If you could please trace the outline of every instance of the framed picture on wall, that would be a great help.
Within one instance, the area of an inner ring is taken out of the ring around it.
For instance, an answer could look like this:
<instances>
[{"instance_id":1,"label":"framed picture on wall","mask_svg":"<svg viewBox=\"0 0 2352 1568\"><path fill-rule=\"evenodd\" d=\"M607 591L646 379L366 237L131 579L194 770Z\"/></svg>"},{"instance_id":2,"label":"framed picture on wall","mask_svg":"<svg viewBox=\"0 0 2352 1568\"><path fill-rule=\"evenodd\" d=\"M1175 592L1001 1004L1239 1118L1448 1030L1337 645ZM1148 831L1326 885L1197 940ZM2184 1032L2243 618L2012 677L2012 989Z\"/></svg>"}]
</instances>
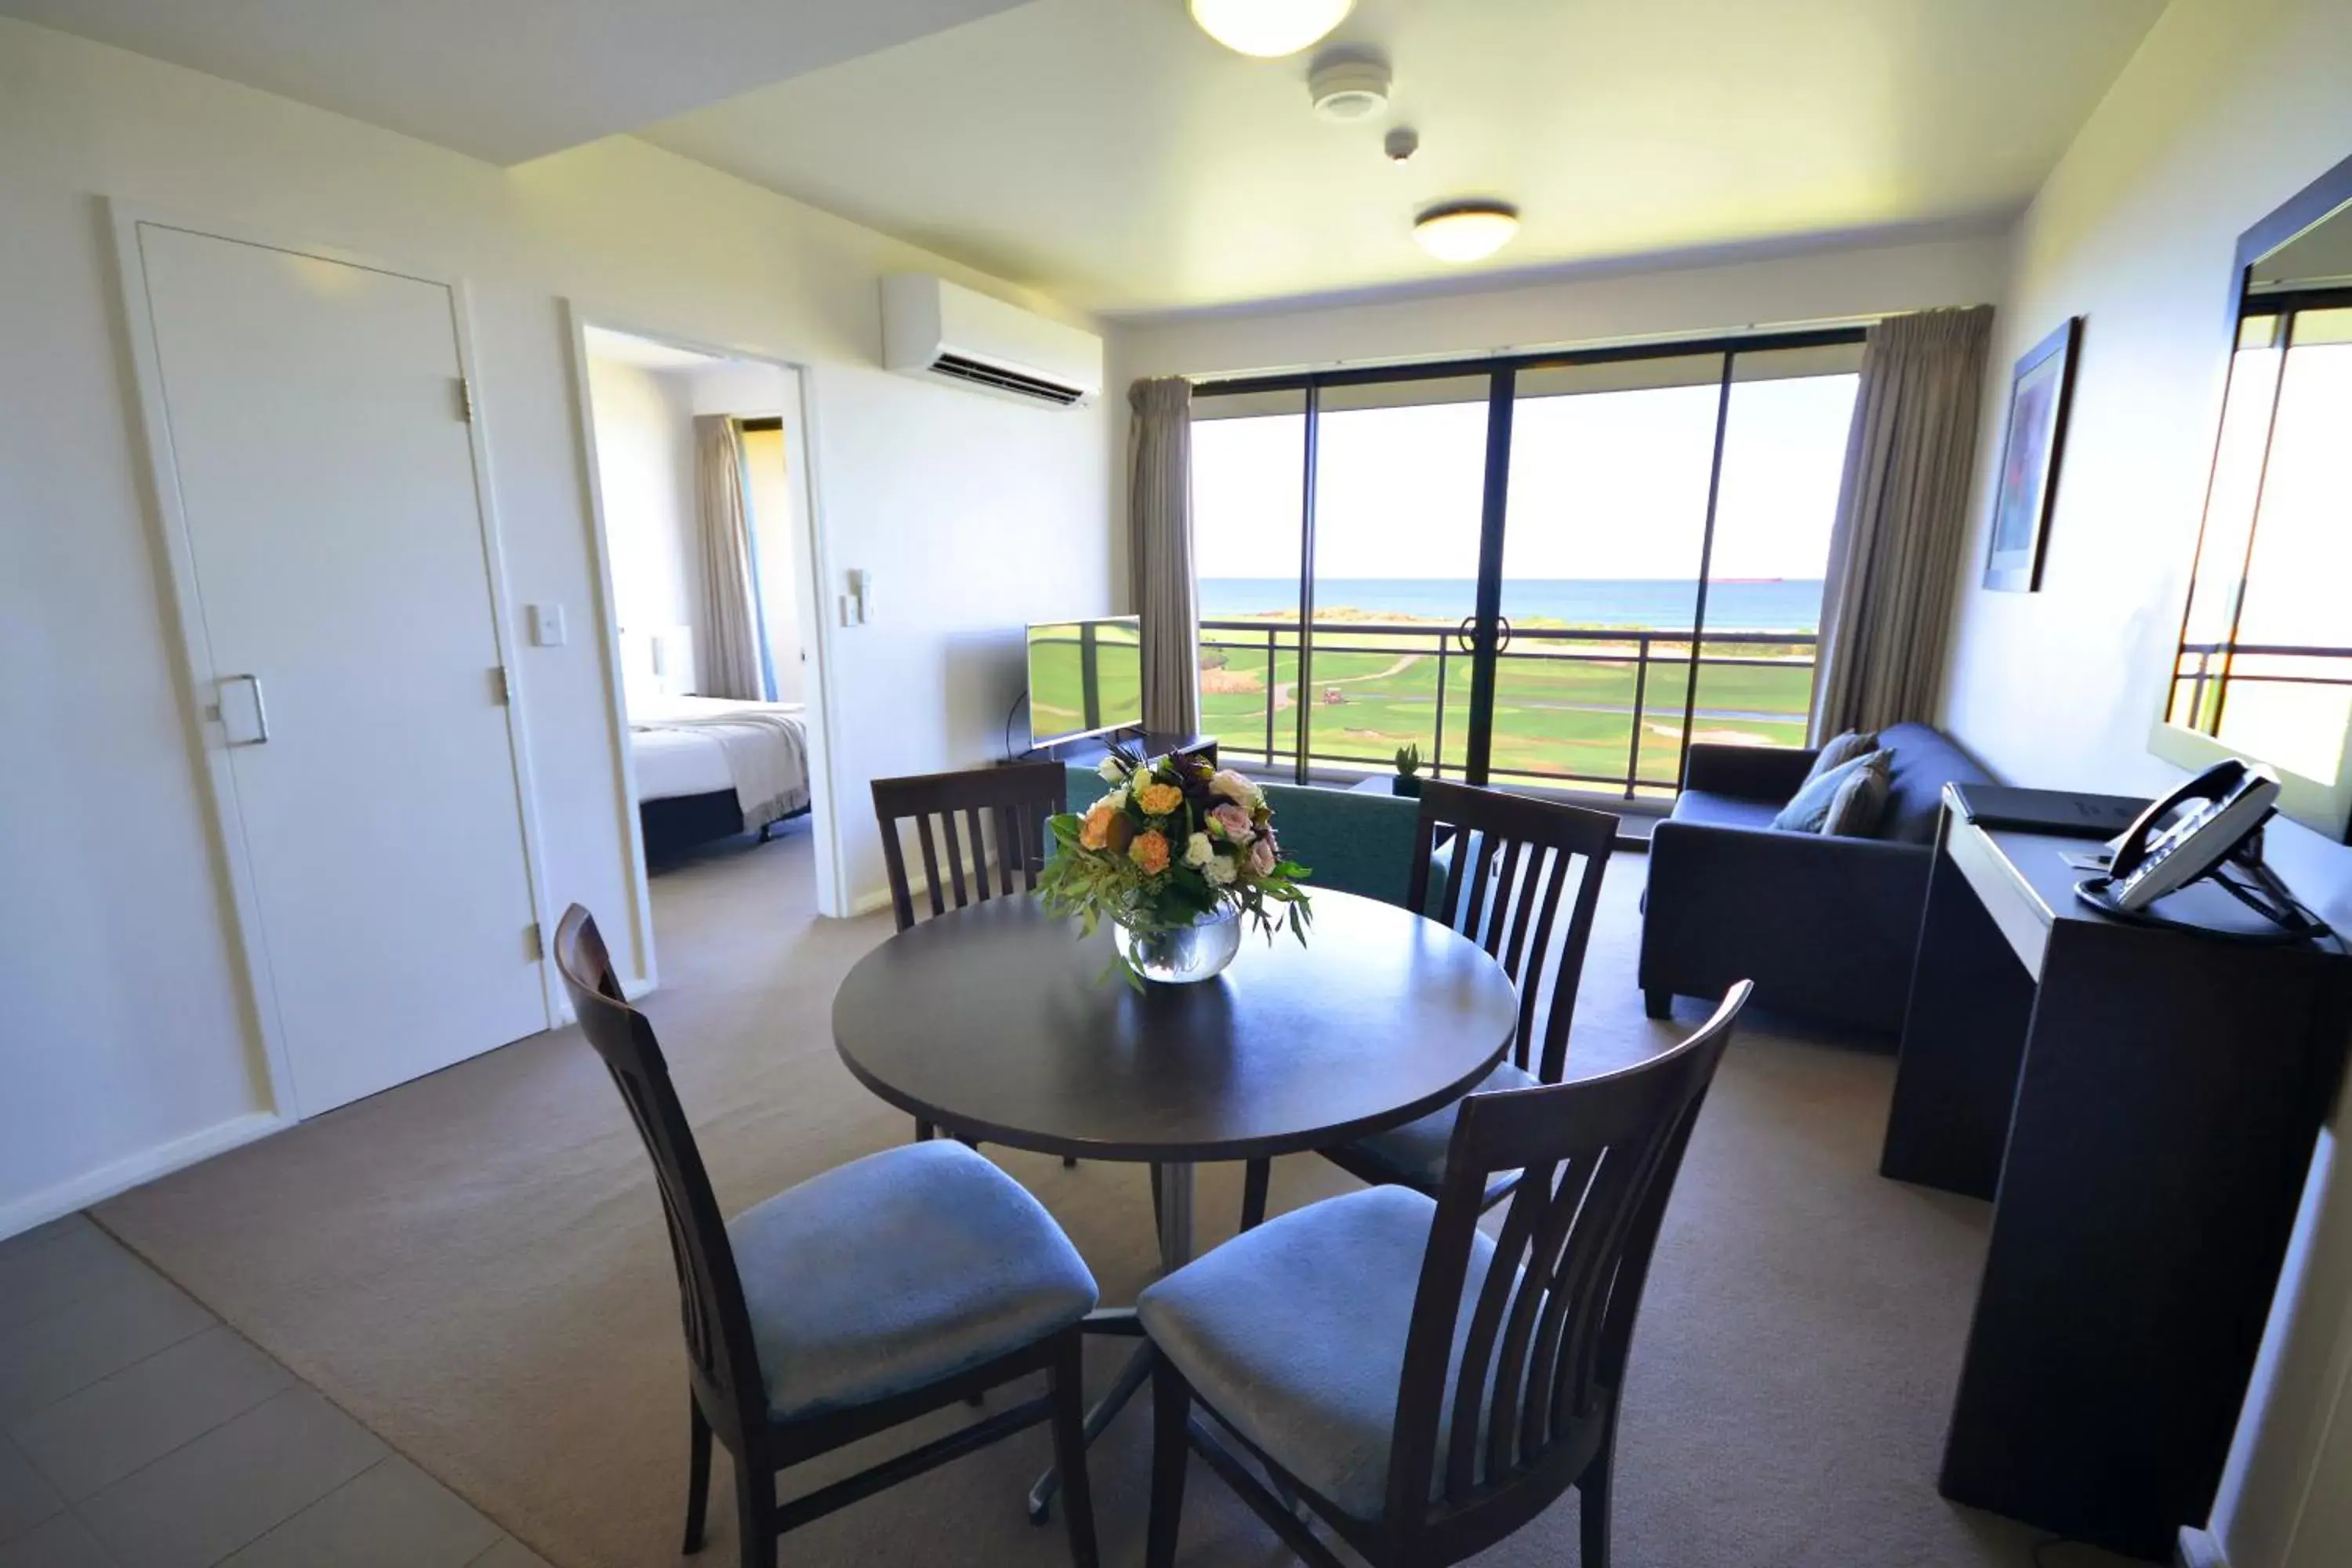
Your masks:
<instances>
[{"instance_id":1,"label":"framed picture on wall","mask_svg":"<svg viewBox=\"0 0 2352 1568\"><path fill-rule=\"evenodd\" d=\"M2020 359L2013 371L1984 581L1988 589L2021 592L2038 591L2072 396L2082 318L2071 317Z\"/></svg>"}]
</instances>

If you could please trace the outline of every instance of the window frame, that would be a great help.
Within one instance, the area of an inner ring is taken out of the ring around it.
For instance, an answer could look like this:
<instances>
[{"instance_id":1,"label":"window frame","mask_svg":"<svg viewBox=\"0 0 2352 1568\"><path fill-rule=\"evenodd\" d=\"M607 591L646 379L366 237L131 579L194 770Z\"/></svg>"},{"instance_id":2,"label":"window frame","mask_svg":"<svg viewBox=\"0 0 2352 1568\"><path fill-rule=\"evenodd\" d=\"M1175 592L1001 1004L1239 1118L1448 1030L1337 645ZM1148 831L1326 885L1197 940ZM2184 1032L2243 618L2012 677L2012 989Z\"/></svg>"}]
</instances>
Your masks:
<instances>
[{"instance_id":1,"label":"window frame","mask_svg":"<svg viewBox=\"0 0 2352 1568\"><path fill-rule=\"evenodd\" d=\"M1861 347L1867 342L1869 320L1840 324L1456 358L1397 362L1201 379L1192 387L1196 418L1201 400L1287 393L1302 394L1304 419L1297 680L1299 691L1311 690L1318 432L1322 393L1331 388L1486 377L1488 386L1477 586L1469 654L1473 661L1464 777L1474 784L1486 783L1490 771L1493 713L1498 658L1509 637L1502 623L1503 561L1517 379L1522 372L1714 356L1719 358L1718 395L1702 541L1679 754L1686 761L1696 714L1699 651L1705 644L1706 604L1723 467L1730 389L1738 381L1740 356L1791 350ZM1297 703L1290 762L1298 784L1309 783L1313 773L1310 703ZM1647 784L1630 777L1622 793L1629 802Z\"/></svg>"},{"instance_id":2,"label":"window frame","mask_svg":"<svg viewBox=\"0 0 2352 1568\"><path fill-rule=\"evenodd\" d=\"M2225 321L2223 374L2212 424L2214 436L2194 548L2189 556L2175 636L2170 640L2158 711L2147 742L2151 754L2182 767L2199 771L2222 761L2248 758L2274 767L2281 780L2280 812L2335 840L2352 842L2352 724L2345 729L2334 778L2319 779L2222 742L2217 735L2177 722L2172 718L2182 661L2188 657L2189 617L2195 607L2197 579L2211 525L2215 485L2221 467L2221 424L2239 353L2243 322L2252 316L2281 315L2283 338L2294 312L2308 309L2331 309L2352 303L2352 289L2335 288L2256 289L2253 270L2271 253L2332 217L2352 223L2352 156L2341 161L2241 236L2236 247ZM2229 660L2238 646L2237 610L2233 605L2230 636L2221 651L2225 692ZM2259 501L2247 535L2250 549L2260 521ZM2242 570L2233 591L2242 605L2245 589ZM2216 726L2226 701L2216 702Z\"/></svg>"}]
</instances>

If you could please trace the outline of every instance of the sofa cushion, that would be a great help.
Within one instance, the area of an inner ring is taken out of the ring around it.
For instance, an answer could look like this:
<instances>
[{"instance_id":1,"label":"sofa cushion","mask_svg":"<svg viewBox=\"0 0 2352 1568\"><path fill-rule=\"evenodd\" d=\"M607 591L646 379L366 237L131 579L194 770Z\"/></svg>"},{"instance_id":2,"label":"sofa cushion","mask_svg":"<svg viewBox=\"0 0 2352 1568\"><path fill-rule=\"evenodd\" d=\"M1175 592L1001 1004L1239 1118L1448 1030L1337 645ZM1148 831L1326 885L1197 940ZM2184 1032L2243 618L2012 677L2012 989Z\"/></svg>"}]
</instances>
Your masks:
<instances>
[{"instance_id":1,"label":"sofa cushion","mask_svg":"<svg viewBox=\"0 0 2352 1568\"><path fill-rule=\"evenodd\" d=\"M1948 782L1993 784L1993 777L1939 731L1926 724L1907 723L1886 728L1881 734L1881 746L1893 753L1887 808L1875 837L1887 840L1922 844L1933 843L1939 816L1942 788Z\"/></svg>"},{"instance_id":2,"label":"sofa cushion","mask_svg":"<svg viewBox=\"0 0 2352 1568\"><path fill-rule=\"evenodd\" d=\"M1848 773L1832 797L1821 829L1825 836L1864 837L1873 837L1884 816L1891 778L1892 754L1882 751L1870 753Z\"/></svg>"},{"instance_id":3,"label":"sofa cushion","mask_svg":"<svg viewBox=\"0 0 2352 1568\"><path fill-rule=\"evenodd\" d=\"M1675 821L1706 826L1762 829L1771 827L1780 803L1688 789L1677 795L1670 815Z\"/></svg>"},{"instance_id":4,"label":"sofa cushion","mask_svg":"<svg viewBox=\"0 0 2352 1568\"><path fill-rule=\"evenodd\" d=\"M1848 777L1868 765L1868 757L1856 757L1810 778L1771 820L1771 826L1787 831L1803 833L1822 833L1832 803Z\"/></svg>"},{"instance_id":5,"label":"sofa cushion","mask_svg":"<svg viewBox=\"0 0 2352 1568\"><path fill-rule=\"evenodd\" d=\"M1848 731L1833 738L1822 745L1806 776L1809 782L1857 758L1866 756L1880 749L1880 739L1876 732Z\"/></svg>"}]
</instances>

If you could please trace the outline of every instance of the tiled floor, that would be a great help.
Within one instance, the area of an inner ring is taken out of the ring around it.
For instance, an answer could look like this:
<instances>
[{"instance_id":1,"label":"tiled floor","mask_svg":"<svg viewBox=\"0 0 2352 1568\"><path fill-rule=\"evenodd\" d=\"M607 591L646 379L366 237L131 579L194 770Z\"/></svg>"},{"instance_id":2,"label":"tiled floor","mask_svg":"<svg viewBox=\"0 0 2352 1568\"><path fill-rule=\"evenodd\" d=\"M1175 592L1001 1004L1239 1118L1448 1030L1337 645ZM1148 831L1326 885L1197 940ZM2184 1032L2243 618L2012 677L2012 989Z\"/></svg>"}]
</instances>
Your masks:
<instances>
[{"instance_id":1,"label":"tiled floor","mask_svg":"<svg viewBox=\"0 0 2352 1568\"><path fill-rule=\"evenodd\" d=\"M78 1215L0 1243L0 1568L541 1568L541 1561Z\"/></svg>"}]
</instances>

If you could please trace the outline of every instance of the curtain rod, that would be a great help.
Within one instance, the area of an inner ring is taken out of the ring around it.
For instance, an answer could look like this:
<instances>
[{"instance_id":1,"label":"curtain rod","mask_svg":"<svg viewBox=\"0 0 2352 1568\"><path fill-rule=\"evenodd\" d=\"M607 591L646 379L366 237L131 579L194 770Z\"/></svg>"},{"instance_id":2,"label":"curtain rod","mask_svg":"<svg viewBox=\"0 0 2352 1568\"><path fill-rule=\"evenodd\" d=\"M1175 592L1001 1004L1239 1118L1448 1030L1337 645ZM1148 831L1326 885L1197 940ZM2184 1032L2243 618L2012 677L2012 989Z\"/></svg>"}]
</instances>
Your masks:
<instances>
[{"instance_id":1,"label":"curtain rod","mask_svg":"<svg viewBox=\"0 0 2352 1568\"><path fill-rule=\"evenodd\" d=\"M1261 392L1488 374L1505 368L1519 370L1714 353L1832 346L1864 342L1868 328L1885 317L1869 316L1794 328L1748 329L1696 338L1665 336L1621 339L1584 346L1493 353L1465 357L1339 363L1323 368L1192 377L1194 395L1210 396Z\"/></svg>"}]
</instances>

